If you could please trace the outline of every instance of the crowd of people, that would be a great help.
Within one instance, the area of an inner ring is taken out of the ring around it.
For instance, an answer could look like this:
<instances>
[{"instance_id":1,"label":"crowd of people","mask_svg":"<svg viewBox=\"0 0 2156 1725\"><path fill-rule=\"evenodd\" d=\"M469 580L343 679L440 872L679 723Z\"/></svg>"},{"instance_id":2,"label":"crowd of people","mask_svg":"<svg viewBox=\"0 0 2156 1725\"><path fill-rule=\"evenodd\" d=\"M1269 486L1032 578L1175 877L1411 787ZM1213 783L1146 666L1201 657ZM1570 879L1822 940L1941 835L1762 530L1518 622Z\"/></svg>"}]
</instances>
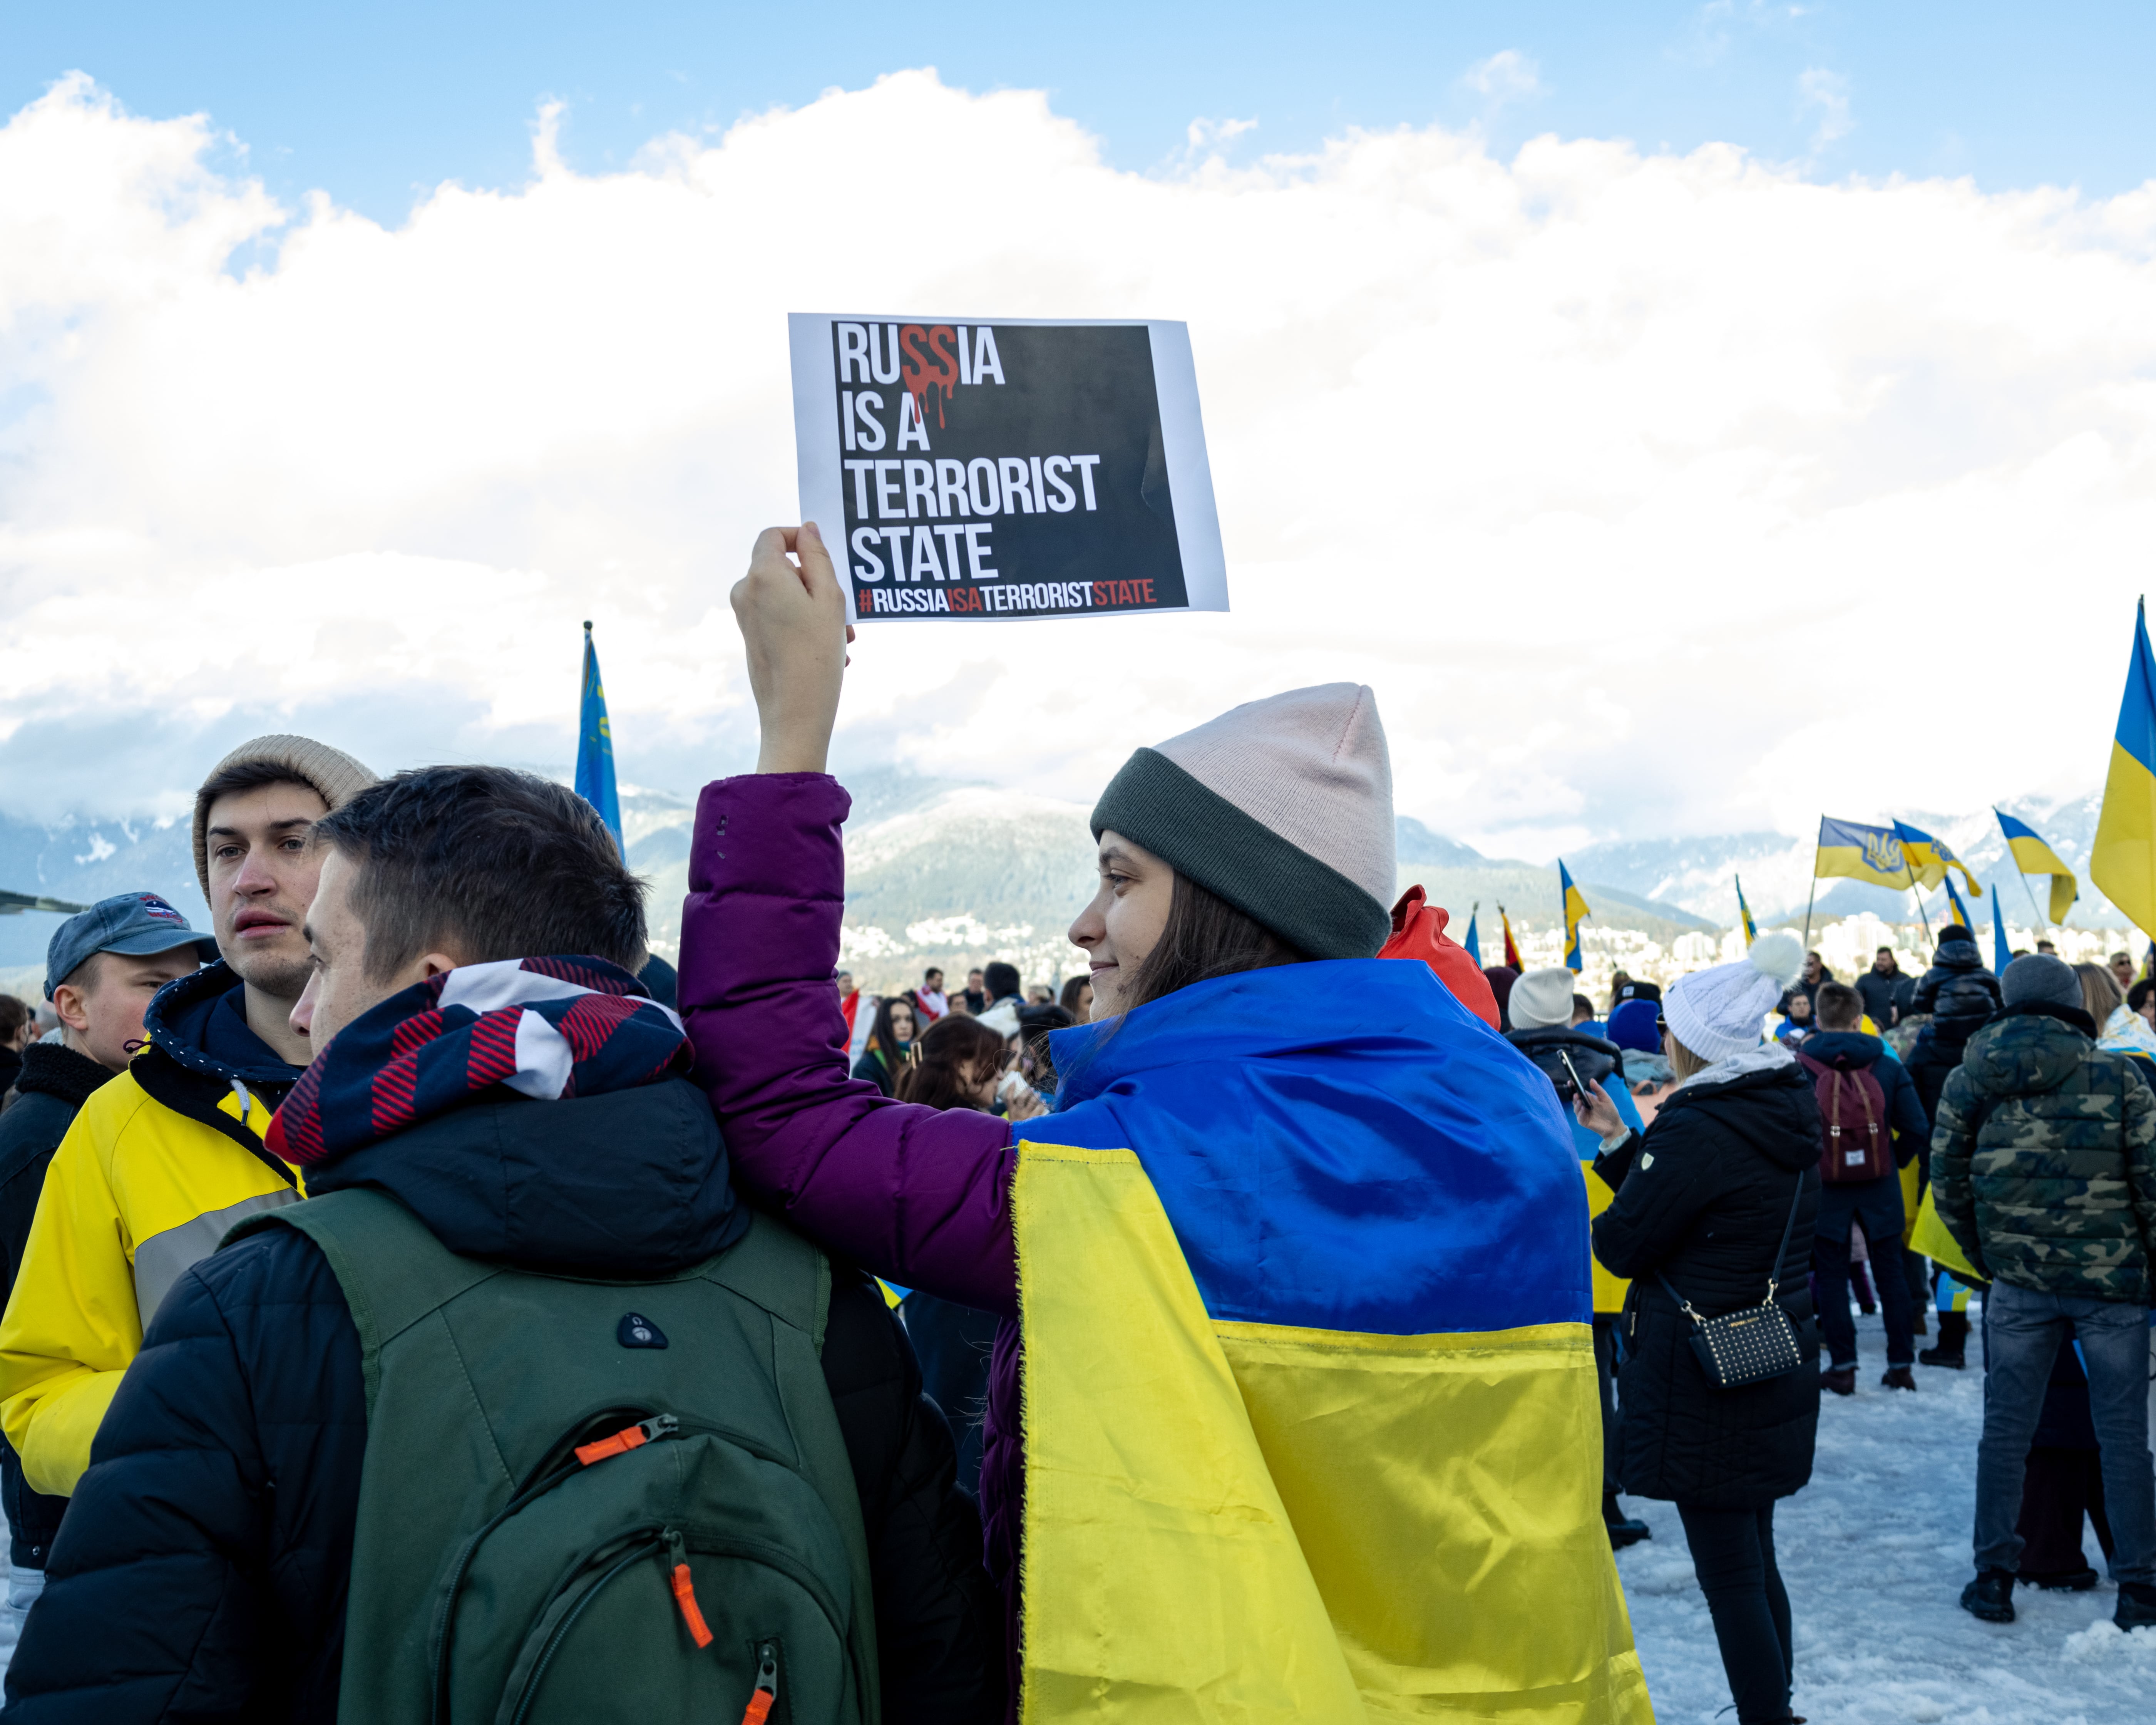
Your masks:
<instances>
[{"instance_id":1,"label":"crowd of people","mask_svg":"<svg viewBox=\"0 0 2156 1725\"><path fill-rule=\"evenodd\" d=\"M1775 1507L1810 1480L1822 1397L1862 1394L1851 1298L1885 1317L1884 1391L1919 1392L1923 1368L1986 1372L1967 1609L2010 1623L2016 1585L2092 1589L2085 1517L2117 1579L2119 1627L2156 1626L2156 1504L2148 1444L2150 1266L2156 1255L2156 990L2130 962L2076 969L2038 950L1993 973L1958 926L1912 978L1891 952L1845 984L1785 930L1666 987L1621 975L1599 1006L1565 969L1475 968L1417 889L1396 904L1387 744L1369 690L1333 685L1260 699L1131 757L1095 808L1096 892L1070 931L1086 974L1031 989L1005 961L875 999L838 968L847 795L824 769L844 661L844 601L814 529L764 535L736 596L762 732L757 771L712 783L699 804L677 973L648 952L643 891L596 813L557 784L493 767L376 773L319 741L263 737L214 764L195 797L193 848L208 927L149 891L105 899L54 934L41 1007L0 999L0 1432L11 1562L7 1705L35 1720L997 1720L1142 1705L1164 1717L1355 1717L1425 1699L1623 1725L1651 1717L1612 1557L1676 1506L1743 1725L1793 1722L1797 1614L1776 1564Z\"/></svg>"}]
</instances>

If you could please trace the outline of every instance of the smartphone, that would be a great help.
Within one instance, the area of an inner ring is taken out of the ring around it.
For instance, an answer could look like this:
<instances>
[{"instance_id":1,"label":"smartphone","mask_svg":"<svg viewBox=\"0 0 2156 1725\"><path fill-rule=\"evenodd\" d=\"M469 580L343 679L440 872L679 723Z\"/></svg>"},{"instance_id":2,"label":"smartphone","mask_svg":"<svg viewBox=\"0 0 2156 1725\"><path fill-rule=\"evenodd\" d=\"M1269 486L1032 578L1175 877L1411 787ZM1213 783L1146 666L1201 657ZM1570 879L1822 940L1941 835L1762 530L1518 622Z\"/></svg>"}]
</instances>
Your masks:
<instances>
[{"instance_id":1,"label":"smartphone","mask_svg":"<svg viewBox=\"0 0 2156 1725\"><path fill-rule=\"evenodd\" d=\"M1568 1052L1561 1048L1558 1051L1559 1057L1570 1079L1573 1090L1573 1096L1566 1096L1560 1098L1568 1102L1575 1096L1584 1096L1587 1086L1581 1080L1570 1059Z\"/></svg>"}]
</instances>

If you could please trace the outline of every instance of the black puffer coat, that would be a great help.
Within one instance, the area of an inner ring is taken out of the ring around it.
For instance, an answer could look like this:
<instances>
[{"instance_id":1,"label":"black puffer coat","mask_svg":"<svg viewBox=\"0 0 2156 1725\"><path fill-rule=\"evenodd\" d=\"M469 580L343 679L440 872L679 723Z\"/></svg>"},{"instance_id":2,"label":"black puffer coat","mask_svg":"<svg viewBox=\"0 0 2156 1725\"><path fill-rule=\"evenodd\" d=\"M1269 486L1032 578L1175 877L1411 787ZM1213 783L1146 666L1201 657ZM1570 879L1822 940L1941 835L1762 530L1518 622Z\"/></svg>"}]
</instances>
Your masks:
<instances>
[{"instance_id":1,"label":"black puffer coat","mask_svg":"<svg viewBox=\"0 0 2156 1725\"><path fill-rule=\"evenodd\" d=\"M1907 1065L1928 1119L1936 1122L1939 1097L1948 1074L1960 1065L1969 1039L2004 1006L1999 979L1984 966L1974 937L1955 926L1943 932L1933 963L1918 983L1909 1012L1930 1017L1907 1055Z\"/></svg>"},{"instance_id":2,"label":"black puffer coat","mask_svg":"<svg viewBox=\"0 0 2156 1725\"><path fill-rule=\"evenodd\" d=\"M367 1426L359 1340L337 1280L310 1239L278 1229L240 1242L186 1271L164 1301L102 1424L6 1681L9 1723L226 1720L325 1724L337 1718L347 1595ZM472 1106L318 1171L314 1185L373 1183L408 1204L451 1249L516 1261L556 1256L613 1260L639 1276L667 1275L711 1255L737 1224L718 1134L705 1099L685 1081L572 1100ZM854 1471L869 1540L886 1721L996 1722L1005 1711L1000 1601L982 1564L978 1515L954 1481L952 1443L896 1320L865 1275L835 1264L822 1365Z\"/></svg>"},{"instance_id":3,"label":"black puffer coat","mask_svg":"<svg viewBox=\"0 0 2156 1725\"><path fill-rule=\"evenodd\" d=\"M1709 1508L1759 1508L1802 1488L1811 1475L1819 1406L1818 1339L1805 1279L1820 1199L1820 1127L1811 1083L1786 1050L1771 1045L1723 1063L1686 1083L1663 1102L1643 1138L1635 1135L1594 1164L1618 1195L1592 1225L1594 1256L1614 1274L1632 1280L1620 1328L1628 1355L1620 1372L1624 1456L1620 1475L1628 1492ZM1688 1344L1694 1326L1656 1278L1658 1271L1707 1318L1761 1301L1794 1201L1796 1218L1779 1270L1777 1299L1797 1325L1805 1360L1793 1373L1738 1389L1719 1389L1707 1378Z\"/></svg>"}]
</instances>

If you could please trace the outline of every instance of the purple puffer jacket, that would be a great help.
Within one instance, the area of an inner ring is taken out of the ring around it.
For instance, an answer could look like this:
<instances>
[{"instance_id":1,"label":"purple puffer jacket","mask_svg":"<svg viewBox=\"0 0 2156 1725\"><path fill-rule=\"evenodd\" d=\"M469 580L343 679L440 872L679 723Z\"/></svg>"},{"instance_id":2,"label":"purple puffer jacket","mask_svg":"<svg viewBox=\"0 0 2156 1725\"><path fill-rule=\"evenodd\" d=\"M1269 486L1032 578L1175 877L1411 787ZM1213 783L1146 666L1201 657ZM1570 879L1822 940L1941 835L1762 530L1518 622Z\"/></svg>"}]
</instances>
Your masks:
<instances>
[{"instance_id":1,"label":"purple puffer jacket","mask_svg":"<svg viewBox=\"0 0 2156 1725\"><path fill-rule=\"evenodd\" d=\"M1015 1257L1009 1196L1017 1160L1008 1122L990 1115L896 1103L848 1074L845 1029L834 984L845 887L840 830L851 800L834 778L816 773L729 778L705 788L695 820L680 952L680 1004L740 1188L777 1208L808 1239L894 1282L998 1315L984 1423L980 1491L988 1566L1004 1595L1016 1708L1019 1538L1023 1488Z\"/></svg>"}]
</instances>

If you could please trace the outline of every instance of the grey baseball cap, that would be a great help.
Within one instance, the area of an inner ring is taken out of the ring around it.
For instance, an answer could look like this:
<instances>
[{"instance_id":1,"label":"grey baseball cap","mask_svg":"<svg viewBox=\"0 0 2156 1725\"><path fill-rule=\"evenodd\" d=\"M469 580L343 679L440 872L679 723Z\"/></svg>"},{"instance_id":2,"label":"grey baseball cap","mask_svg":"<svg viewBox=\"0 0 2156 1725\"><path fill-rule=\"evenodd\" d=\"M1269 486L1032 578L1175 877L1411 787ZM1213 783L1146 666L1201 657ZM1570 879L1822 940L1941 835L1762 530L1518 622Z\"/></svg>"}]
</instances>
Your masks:
<instances>
[{"instance_id":1,"label":"grey baseball cap","mask_svg":"<svg viewBox=\"0 0 2156 1725\"><path fill-rule=\"evenodd\" d=\"M220 955L213 937L192 930L182 914L159 894L138 891L107 897L66 921L54 932L49 946L44 996L50 1000L57 987L85 961L100 952L143 957L191 946L203 963L214 962Z\"/></svg>"}]
</instances>

